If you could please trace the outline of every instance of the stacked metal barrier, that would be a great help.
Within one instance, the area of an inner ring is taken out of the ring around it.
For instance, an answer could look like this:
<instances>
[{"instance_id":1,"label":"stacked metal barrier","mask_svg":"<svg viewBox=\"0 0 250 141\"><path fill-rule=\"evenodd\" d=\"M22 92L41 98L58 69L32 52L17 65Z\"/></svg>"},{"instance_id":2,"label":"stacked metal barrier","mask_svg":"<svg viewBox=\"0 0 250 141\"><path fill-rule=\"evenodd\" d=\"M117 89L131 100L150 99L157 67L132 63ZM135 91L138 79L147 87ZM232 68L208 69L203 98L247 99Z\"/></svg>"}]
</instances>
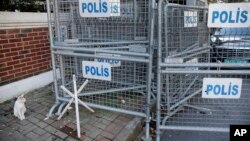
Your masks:
<instances>
[{"instance_id":1,"label":"stacked metal barrier","mask_svg":"<svg viewBox=\"0 0 250 141\"><path fill-rule=\"evenodd\" d=\"M223 45L232 48L229 50L223 50L210 45L210 31L207 26L207 8L200 6L191 6L181 3L178 4L167 1L160 0L158 4L158 56L157 93L157 136L156 140L160 141L160 130L181 130L210 131L229 132L229 125L234 124L250 124L250 111L248 107L250 106L250 97L249 93L250 89L250 71L249 66L250 51L249 44L245 43L241 44L242 48L240 50L230 43ZM232 79L237 78L242 79L242 88L240 99L206 98L202 98L202 93L209 93L203 89L204 80L208 78L215 78L215 80L226 78ZM231 57L240 60L246 60L249 62L244 64L236 63L228 63L221 61ZM232 31L228 30L220 36L221 40L225 41L229 38L236 38ZM187 15L191 17L197 17L196 22L185 23ZM242 32L241 37L244 38L250 37L244 32L250 33L249 29L243 32L238 28L236 32ZM226 37L224 35L230 35Z\"/></svg>"},{"instance_id":2,"label":"stacked metal barrier","mask_svg":"<svg viewBox=\"0 0 250 141\"><path fill-rule=\"evenodd\" d=\"M152 5L153 1L141 0L118 0L120 5L120 16L100 17L90 17L92 18L81 17L79 13L79 0L57 0L51 1L47 0L48 16L49 21L51 45L52 53L52 62L54 74L54 86L56 97L56 103L51 109L48 116L50 116L58 106L58 114L60 114L63 106L69 101L70 97L65 94L59 87L63 84L68 90L73 90L72 75L76 74L78 88L87 79L83 77L82 68L82 61L104 62L108 61L111 65L111 81L107 81L91 79L82 92L78 97L92 107L144 117L146 118L146 138L149 139L149 125L150 117L149 112L151 97L151 92L150 88L151 84L152 54L151 48L152 44L153 22ZM60 71L60 75L57 74L56 70ZM53 5L53 10L49 7ZM52 22L52 15L54 20Z\"/></svg>"},{"instance_id":3,"label":"stacked metal barrier","mask_svg":"<svg viewBox=\"0 0 250 141\"><path fill-rule=\"evenodd\" d=\"M67 103L70 97L65 94L59 87L63 85L70 90L73 90L72 75L76 75L79 87L85 79L82 72L82 61L104 62L108 60L112 68L112 81L107 81L91 79L83 92L79 95L82 100L92 107L139 116L146 118L146 138L149 139L150 104L151 98L155 97L153 93L157 93L157 115L156 119L157 125L156 140L160 140L160 131L168 129L181 130L212 131L228 132L230 124L250 124L250 110L246 107L250 106L250 95L248 94L250 83L249 59L250 57L250 50L247 44L242 44L244 50L237 50L230 43L225 46L232 46L230 50L221 50L210 44L211 36L215 32L207 27L207 18L208 10L202 2L191 0L160 0L156 1L136 0L120 0L120 5L121 15L108 17L94 18L84 18L79 15L79 0L54 0L52 4L47 0L48 15L50 31L50 35L52 54L52 63L54 75L54 87L56 98L56 104L50 109L49 117L58 106L58 113L59 115L66 101ZM211 78L238 78L242 79L242 84L241 97L238 99L212 99L202 97L204 80ZM229 63L221 61L231 56L239 60L248 60L244 65L237 63ZM229 30L224 33L235 39L235 35ZM49 9L51 4L53 5L53 11ZM156 8L159 13L153 13ZM247 37L243 33L242 38ZM221 57L222 54L226 55ZM59 71L60 75L56 72Z\"/></svg>"}]
</instances>

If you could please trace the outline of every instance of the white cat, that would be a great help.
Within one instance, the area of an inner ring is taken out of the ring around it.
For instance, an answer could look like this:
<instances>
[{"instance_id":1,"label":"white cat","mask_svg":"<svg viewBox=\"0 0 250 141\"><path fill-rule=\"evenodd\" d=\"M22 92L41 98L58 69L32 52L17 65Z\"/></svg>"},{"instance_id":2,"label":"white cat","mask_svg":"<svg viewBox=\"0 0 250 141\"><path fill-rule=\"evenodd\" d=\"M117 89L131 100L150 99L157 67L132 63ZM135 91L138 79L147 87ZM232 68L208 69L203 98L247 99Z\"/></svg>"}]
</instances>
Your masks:
<instances>
[{"instance_id":1,"label":"white cat","mask_svg":"<svg viewBox=\"0 0 250 141\"><path fill-rule=\"evenodd\" d=\"M23 95L20 95L17 99L14 106L14 115L21 120L25 119L25 115L24 115L26 111L26 109L25 104L26 100Z\"/></svg>"}]
</instances>

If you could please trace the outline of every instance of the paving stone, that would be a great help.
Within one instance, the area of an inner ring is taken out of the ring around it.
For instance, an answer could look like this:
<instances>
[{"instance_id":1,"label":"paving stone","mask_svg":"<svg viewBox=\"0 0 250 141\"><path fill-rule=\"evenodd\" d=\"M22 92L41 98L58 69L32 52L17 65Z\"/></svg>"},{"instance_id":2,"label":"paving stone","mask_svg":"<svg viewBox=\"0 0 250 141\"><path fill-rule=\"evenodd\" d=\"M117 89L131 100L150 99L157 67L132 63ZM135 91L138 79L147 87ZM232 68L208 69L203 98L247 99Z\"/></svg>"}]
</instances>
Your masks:
<instances>
[{"instance_id":1,"label":"paving stone","mask_svg":"<svg viewBox=\"0 0 250 141\"><path fill-rule=\"evenodd\" d=\"M46 126L48 127L44 128L47 132L54 134L57 130L57 129L51 126Z\"/></svg>"},{"instance_id":2,"label":"paving stone","mask_svg":"<svg viewBox=\"0 0 250 141\"><path fill-rule=\"evenodd\" d=\"M42 135L46 133L46 131L40 128L37 128L33 130L33 132L39 135Z\"/></svg>"},{"instance_id":3,"label":"paving stone","mask_svg":"<svg viewBox=\"0 0 250 141\"><path fill-rule=\"evenodd\" d=\"M100 135L93 141L110 141L112 140L108 139L101 135Z\"/></svg>"},{"instance_id":4,"label":"paving stone","mask_svg":"<svg viewBox=\"0 0 250 141\"><path fill-rule=\"evenodd\" d=\"M58 132L57 130L54 134L62 139L65 139L68 135L58 130Z\"/></svg>"},{"instance_id":5,"label":"paving stone","mask_svg":"<svg viewBox=\"0 0 250 141\"><path fill-rule=\"evenodd\" d=\"M20 128L23 134L26 134L30 132L31 131L37 127L34 125L35 124L30 123L26 125L25 126Z\"/></svg>"},{"instance_id":6,"label":"paving stone","mask_svg":"<svg viewBox=\"0 0 250 141\"><path fill-rule=\"evenodd\" d=\"M30 139L35 141L36 140L40 137L36 134L32 132L29 132L26 136Z\"/></svg>"},{"instance_id":7,"label":"paving stone","mask_svg":"<svg viewBox=\"0 0 250 141\"><path fill-rule=\"evenodd\" d=\"M26 125L30 123L28 120L20 120L18 123L22 125Z\"/></svg>"},{"instance_id":8,"label":"paving stone","mask_svg":"<svg viewBox=\"0 0 250 141\"><path fill-rule=\"evenodd\" d=\"M85 109L80 111L81 119L80 117L81 129L82 135L80 139L76 139L59 130L62 127L67 126L72 129L76 131L76 125L75 114L74 109L67 114L59 121L56 118L58 117L54 116L48 120L44 120L45 116L49 111L51 107L54 103L54 96L51 91L51 87L47 87L35 91L26 95L27 100L27 111L25 120L21 121L13 116L13 109L14 101L6 104L0 104L0 113L5 113L5 116L0 116L0 141L2 141L1 138L5 138L3 141L56 141L60 141L64 140L69 141L78 141L76 140L85 141L106 141L117 140L117 133L119 136L121 141L121 137L128 137L126 133L122 133L123 130L133 117L125 114L121 114L115 113L108 111L98 110L94 113L87 112ZM7 114L4 109L9 110Z\"/></svg>"},{"instance_id":9,"label":"paving stone","mask_svg":"<svg viewBox=\"0 0 250 141\"><path fill-rule=\"evenodd\" d=\"M40 141L43 141L52 136L50 133L45 133L45 134L41 136L36 140Z\"/></svg>"},{"instance_id":10,"label":"paving stone","mask_svg":"<svg viewBox=\"0 0 250 141\"><path fill-rule=\"evenodd\" d=\"M65 141L78 141L78 140L73 138L69 136L69 137L66 138Z\"/></svg>"},{"instance_id":11,"label":"paving stone","mask_svg":"<svg viewBox=\"0 0 250 141\"><path fill-rule=\"evenodd\" d=\"M107 126L107 125L100 123L96 123L95 126L101 129L105 129Z\"/></svg>"},{"instance_id":12,"label":"paving stone","mask_svg":"<svg viewBox=\"0 0 250 141\"><path fill-rule=\"evenodd\" d=\"M43 121L46 117L46 116L41 114L37 114L35 117L38 119Z\"/></svg>"},{"instance_id":13,"label":"paving stone","mask_svg":"<svg viewBox=\"0 0 250 141\"><path fill-rule=\"evenodd\" d=\"M100 134L102 130L101 130L98 128L92 128L87 136L91 138L95 138Z\"/></svg>"},{"instance_id":14,"label":"paving stone","mask_svg":"<svg viewBox=\"0 0 250 141\"><path fill-rule=\"evenodd\" d=\"M33 123L38 123L40 120L36 118L33 116L27 119Z\"/></svg>"},{"instance_id":15,"label":"paving stone","mask_svg":"<svg viewBox=\"0 0 250 141\"><path fill-rule=\"evenodd\" d=\"M46 128L44 127L48 126L48 124L42 121L39 122L35 124L41 128Z\"/></svg>"},{"instance_id":16,"label":"paving stone","mask_svg":"<svg viewBox=\"0 0 250 141\"><path fill-rule=\"evenodd\" d=\"M52 135L50 136L43 141L54 141L59 137L56 137Z\"/></svg>"},{"instance_id":17,"label":"paving stone","mask_svg":"<svg viewBox=\"0 0 250 141\"><path fill-rule=\"evenodd\" d=\"M100 134L103 136L111 140L113 140L115 136L116 135L109 132L104 131Z\"/></svg>"},{"instance_id":18,"label":"paving stone","mask_svg":"<svg viewBox=\"0 0 250 141\"><path fill-rule=\"evenodd\" d=\"M104 125L108 125L112 122L103 118L102 118L98 120L98 122L104 124Z\"/></svg>"},{"instance_id":19,"label":"paving stone","mask_svg":"<svg viewBox=\"0 0 250 141\"><path fill-rule=\"evenodd\" d=\"M54 121L55 123L55 121L51 119L48 119L46 120L43 121L49 124L52 124Z\"/></svg>"}]
</instances>

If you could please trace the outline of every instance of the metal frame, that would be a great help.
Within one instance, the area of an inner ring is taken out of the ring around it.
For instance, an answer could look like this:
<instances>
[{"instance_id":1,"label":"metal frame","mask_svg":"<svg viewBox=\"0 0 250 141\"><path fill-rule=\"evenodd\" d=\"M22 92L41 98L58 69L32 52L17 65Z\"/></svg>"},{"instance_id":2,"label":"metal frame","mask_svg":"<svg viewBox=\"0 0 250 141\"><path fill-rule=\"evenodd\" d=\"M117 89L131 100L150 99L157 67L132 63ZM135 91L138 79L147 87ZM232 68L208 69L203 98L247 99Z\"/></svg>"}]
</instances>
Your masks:
<instances>
[{"instance_id":1,"label":"metal frame","mask_svg":"<svg viewBox=\"0 0 250 141\"><path fill-rule=\"evenodd\" d=\"M130 70L134 73L130 75L136 75L140 71L147 71L142 76L146 73L145 79L145 83L141 82L137 83L136 77L134 77L134 81L131 81L131 84L126 81L116 81L106 82L108 83L103 90L100 85L100 89L91 90L90 85L98 85L98 81L94 80L90 80L84 91L77 96L87 99L92 96L104 96L110 93L121 93L125 94L128 92L135 93L133 94L140 93L145 99L144 106L140 107L142 109L146 109L141 111L126 109L122 107L118 108L106 105L103 105L99 103L84 101L88 106L101 109L133 115L145 118L146 130L145 137L146 135L146 140L150 140L150 136L149 123L151 118L150 115L150 109L152 100L151 97L152 94L151 89L152 57L153 53L152 46L153 48L154 18L154 12L155 0L146 1L140 0L127 0L129 1L133 1L134 11L138 11L139 9L136 5L137 1L144 3L148 8L148 13L143 13L147 15L146 25L148 25L147 30L148 31L142 34L147 34L147 39L143 40L138 40L136 36L136 31L141 27L137 25L136 21L138 17L137 13L133 16L134 20L133 29L134 40L125 40L121 41L117 40L110 40L98 38L94 39L85 39L89 42L69 43L61 42L62 40L60 37L61 33L59 25L60 25L60 9L64 10L61 3L59 1L53 0L54 9L53 7L54 22L51 18L52 15L50 5L51 0L47 0L48 22L51 47L51 53L53 74L55 94L56 101L48 113L47 118L51 117L58 106L57 116L61 114L64 104L70 102L74 102L63 91L59 89L59 85L71 87L72 83L65 77L66 72L65 68L67 67L66 61L73 62L75 63L71 67L77 77L81 75L78 68L79 62L82 59L92 60L98 57L100 58L113 59L124 61L125 63L134 65L134 70ZM70 12L71 18L69 23L73 24L70 29L72 38L76 37L77 30L84 28L85 25L76 25L76 22L85 22L82 19L74 20L74 9L75 3L67 2L70 6ZM145 46L148 51L144 53L130 51L131 46ZM113 56L107 56L99 55L102 53L111 53L120 55L119 57ZM121 85L121 87L109 87L115 84L116 85ZM57 76L56 70L60 70L60 76ZM77 81L82 82L81 78L77 78ZM56 35L58 42L54 41ZM90 28L85 32L91 32ZM96 28L94 32L99 32ZM137 69L144 69L142 70L135 70Z\"/></svg>"},{"instance_id":2,"label":"metal frame","mask_svg":"<svg viewBox=\"0 0 250 141\"><path fill-rule=\"evenodd\" d=\"M158 11L157 42L158 46L157 53L157 90L156 131L156 141L160 141L161 131L164 130L177 130L200 131L208 131L229 132L229 127L223 127L221 126L229 123L220 123L219 121L213 125L213 122L207 123L211 126L205 126L206 123L202 124L201 118L205 120L207 119L201 116L195 116L201 113L215 119L217 119L210 114L220 116L221 113L216 113L215 109L211 106L203 107L203 106L215 103L215 102L223 104L225 108L229 108L223 100L203 100L207 103L202 104L202 100L199 98L202 91L202 78L207 77L214 77L221 78L225 77L240 78L244 78L243 83L244 91L249 90L249 84L245 81L249 81L250 71L249 72L250 65L249 63L245 64L238 64L234 63L230 64L219 62L211 62L212 47L210 45L210 32L207 28L207 34L208 40L204 46L199 45L201 41L197 40L198 44L195 44L200 48L195 48L191 45L187 46L186 50L176 53L172 53L168 52L171 48L170 42L175 42L168 39L170 35L168 33L172 25L168 26L168 18L176 19L184 17L179 13L175 16L173 11L177 12L179 9L206 10L206 8L199 6L178 5L170 3L166 0L158 0ZM181 57L184 59L201 55L201 59L207 59L204 62L200 61L196 63L190 63L180 62L174 63L164 61L164 57L175 58ZM246 114L250 112L239 107L239 114L244 117L245 121L242 118L242 122L246 122L250 123L250 117ZM243 101L249 101L249 96L244 95L244 97L238 100L232 101L237 109L235 103L242 104ZM179 37L178 46L184 48L183 41L181 41L182 37ZM249 59L249 50L245 52L245 58ZM240 123L240 121L232 121L228 120L228 122L232 124ZM173 29L180 33L176 36L182 36L180 29ZM194 115L193 117L184 117L190 113L191 116ZM172 14L166 13L172 9ZM179 116L185 116L178 121ZM197 111L197 113L192 113L189 111ZM237 112L231 111L232 114ZM207 57L202 55L207 54ZM188 95L186 94L191 90ZM200 102L196 103L195 100ZM172 45L177 47L178 45ZM224 111L219 109L218 111ZM227 112L231 112L228 109ZM184 120L190 120L190 122Z\"/></svg>"}]
</instances>

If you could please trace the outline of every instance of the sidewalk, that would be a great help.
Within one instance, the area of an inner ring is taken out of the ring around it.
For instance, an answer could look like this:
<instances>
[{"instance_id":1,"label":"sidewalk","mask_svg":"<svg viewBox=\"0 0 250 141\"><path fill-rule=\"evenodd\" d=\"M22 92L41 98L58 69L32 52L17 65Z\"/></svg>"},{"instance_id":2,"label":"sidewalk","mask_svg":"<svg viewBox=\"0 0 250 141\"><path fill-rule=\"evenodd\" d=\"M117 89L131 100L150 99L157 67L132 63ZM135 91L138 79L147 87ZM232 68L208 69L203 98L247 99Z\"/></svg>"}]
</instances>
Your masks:
<instances>
[{"instance_id":1,"label":"sidewalk","mask_svg":"<svg viewBox=\"0 0 250 141\"><path fill-rule=\"evenodd\" d=\"M36 90L25 95L26 100L26 105L27 111L25 115L26 119L22 121L13 116L13 108L15 100L11 100L7 102L0 104L0 141L60 141L64 140L69 141L73 141L77 140L76 134L75 115L74 109L72 109L58 122L55 117L51 119L45 120L44 119L49 110L54 103L54 96L51 90L51 86L46 86L46 87ZM137 132L141 130L141 120L140 118L118 113L95 109L95 113L91 113L87 111L82 107L80 107L80 113L81 131L82 137L78 140L85 141L124 141L133 140L137 136Z\"/></svg>"}]
</instances>

